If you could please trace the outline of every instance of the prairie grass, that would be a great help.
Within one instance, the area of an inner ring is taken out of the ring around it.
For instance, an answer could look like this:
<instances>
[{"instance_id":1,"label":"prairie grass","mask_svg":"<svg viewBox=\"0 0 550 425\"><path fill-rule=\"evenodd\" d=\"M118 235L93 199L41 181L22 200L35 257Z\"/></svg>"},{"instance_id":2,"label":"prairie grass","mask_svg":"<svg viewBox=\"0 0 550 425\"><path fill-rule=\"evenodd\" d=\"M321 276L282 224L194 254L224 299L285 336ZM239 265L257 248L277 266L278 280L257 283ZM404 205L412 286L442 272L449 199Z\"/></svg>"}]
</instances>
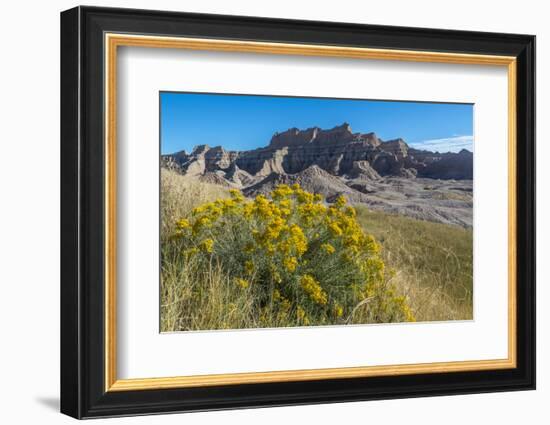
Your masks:
<instances>
[{"instance_id":1,"label":"prairie grass","mask_svg":"<svg viewBox=\"0 0 550 425\"><path fill-rule=\"evenodd\" d=\"M403 216L371 211L364 207L356 207L358 220L383 246L382 254L385 264L396 271L394 282L401 291L408 296L410 306L417 321L469 320L473 318L473 241L472 230L456 226L417 220Z\"/></svg>"},{"instance_id":2,"label":"prairie grass","mask_svg":"<svg viewBox=\"0 0 550 425\"><path fill-rule=\"evenodd\" d=\"M229 197L228 190L220 186L201 182L195 179L183 176L173 171L161 169L161 194L160 198L161 224L161 242L166 241L170 235L174 233L176 221L179 219L190 215L192 210L197 206L216 199Z\"/></svg>"},{"instance_id":3,"label":"prairie grass","mask_svg":"<svg viewBox=\"0 0 550 425\"><path fill-rule=\"evenodd\" d=\"M191 216L194 208L209 202L230 197L228 190L220 186L206 184L170 171L162 170L161 177L161 331L256 328L261 327L286 327L306 324L296 318L296 310L282 311L280 303L257 292L257 285L240 286L235 284L235 277L229 274L225 265L212 257L206 263L203 257L182 255L181 248L173 243L177 220ZM472 314L472 232L457 227L425 222L371 211L358 206L357 219L367 234L374 236L382 246L381 256L387 269L384 285L395 289L397 298L406 302L417 321L470 319ZM369 312L374 306L370 298L358 303L354 301L355 308L348 308L341 316L317 315L311 324L318 325L377 322ZM255 302L260 295L267 300L261 303Z\"/></svg>"}]
</instances>

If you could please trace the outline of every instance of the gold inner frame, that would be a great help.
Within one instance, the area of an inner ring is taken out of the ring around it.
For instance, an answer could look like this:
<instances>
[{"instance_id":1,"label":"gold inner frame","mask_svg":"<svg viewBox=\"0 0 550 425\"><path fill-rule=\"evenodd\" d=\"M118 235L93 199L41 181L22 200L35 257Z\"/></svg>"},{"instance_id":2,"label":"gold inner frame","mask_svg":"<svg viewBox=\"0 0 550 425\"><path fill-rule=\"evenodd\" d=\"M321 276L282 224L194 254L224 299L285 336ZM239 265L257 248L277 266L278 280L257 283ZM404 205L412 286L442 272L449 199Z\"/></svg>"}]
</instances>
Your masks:
<instances>
[{"instance_id":1,"label":"gold inner frame","mask_svg":"<svg viewBox=\"0 0 550 425\"><path fill-rule=\"evenodd\" d=\"M331 46L208 39L168 37L106 33L105 41L105 206L105 391L120 391L260 383L415 374L507 369L516 367L516 257L517 249L516 216L516 58L512 56L501 56L470 54ZM119 46L241 52L271 54L315 56L402 61L501 66L507 67L508 77L508 357L504 359L353 367L259 372L128 379L118 379L116 371L117 354L116 293L116 233L116 162L117 50Z\"/></svg>"}]
</instances>

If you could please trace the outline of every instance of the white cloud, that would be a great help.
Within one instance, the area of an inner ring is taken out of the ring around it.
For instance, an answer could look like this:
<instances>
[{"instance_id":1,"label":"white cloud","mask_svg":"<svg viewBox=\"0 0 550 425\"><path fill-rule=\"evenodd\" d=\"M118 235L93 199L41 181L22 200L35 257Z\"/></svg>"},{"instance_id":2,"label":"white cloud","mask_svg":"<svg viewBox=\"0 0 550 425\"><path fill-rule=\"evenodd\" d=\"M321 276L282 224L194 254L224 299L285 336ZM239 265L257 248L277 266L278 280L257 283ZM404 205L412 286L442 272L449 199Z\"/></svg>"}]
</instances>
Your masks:
<instances>
[{"instance_id":1,"label":"white cloud","mask_svg":"<svg viewBox=\"0 0 550 425\"><path fill-rule=\"evenodd\" d=\"M466 149L473 152L473 136L469 135L464 135L462 136L455 136L446 138L427 140L419 142L410 143L411 147L418 149L433 151L433 152L437 151L441 153L450 152L458 152L462 149Z\"/></svg>"}]
</instances>

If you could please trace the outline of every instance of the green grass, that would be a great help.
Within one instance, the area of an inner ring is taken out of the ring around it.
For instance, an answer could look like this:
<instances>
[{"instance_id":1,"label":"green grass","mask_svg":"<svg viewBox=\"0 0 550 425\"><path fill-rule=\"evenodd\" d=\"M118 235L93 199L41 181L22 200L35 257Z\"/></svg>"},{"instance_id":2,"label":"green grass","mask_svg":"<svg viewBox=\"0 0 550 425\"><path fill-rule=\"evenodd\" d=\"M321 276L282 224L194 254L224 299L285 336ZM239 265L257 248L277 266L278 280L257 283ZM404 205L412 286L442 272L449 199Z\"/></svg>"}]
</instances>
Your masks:
<instances>
[{"instance_id":1,"label":"green grass","mask_svg":"<svg viewBox=\"0 0 550 425\"><path fill-rule=\"evenodd\" d=\"M472 230L456 226L417 220L402 216L372 211L360 206L357 208L358 220L366 231L374 236L383 245L383 255L386 265L394 269L396 273L394 280L403 293L407 294L417 321L464 320L472 319L473 305L473 286L472 282L473 264L473 245Z\"/></svg>"}]
</instances>

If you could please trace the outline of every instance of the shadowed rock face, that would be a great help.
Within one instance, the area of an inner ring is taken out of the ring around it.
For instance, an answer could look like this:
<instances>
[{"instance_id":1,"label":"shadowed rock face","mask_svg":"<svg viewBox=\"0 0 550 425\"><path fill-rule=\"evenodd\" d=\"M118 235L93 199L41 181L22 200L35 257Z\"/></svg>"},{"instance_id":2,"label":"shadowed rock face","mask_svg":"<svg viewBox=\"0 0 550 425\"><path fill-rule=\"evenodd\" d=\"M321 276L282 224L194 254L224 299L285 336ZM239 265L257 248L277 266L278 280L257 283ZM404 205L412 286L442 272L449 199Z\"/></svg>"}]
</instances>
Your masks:
<instances>
[{"instance_id":1,"label":"shadowed rock face","mask_svg":"<svg viewBox=\"0 0 550 425\"><path fill-rule=\"evenodd\" d=\"M473 173L473 154L466 150L456 153L443 153L420 150L409 147L403 139L384 141L378 138L375 133L353 133L349 124L345 123L328 130L315 127L304 130L292 128L281 133L275 133L266 147L248 151L227 151L220 146L199 145L189 154L183 151L161 157L162 166L207 182L240 188L248 196L267 192L280 183L298 183L308 190L323 194L329 202L340 194L346 195L350 201L384 209L391 203L390 210L435 221L448 222L465 226L471 225L471 206L463 193L471 189ZM417 194L424 194L425 179L464 181L460 186L463 190L461 196L448 192L446 183L442 193L435 191L428 192L442 199L417 198ZM405 185L418 188L405 197L400 189ZM463 204L444 202L437 212L437 202L444 201L447 197L454 201L458 198ZM426 205L420 209L418 203Z\"/></svg>"}]
</instances>

